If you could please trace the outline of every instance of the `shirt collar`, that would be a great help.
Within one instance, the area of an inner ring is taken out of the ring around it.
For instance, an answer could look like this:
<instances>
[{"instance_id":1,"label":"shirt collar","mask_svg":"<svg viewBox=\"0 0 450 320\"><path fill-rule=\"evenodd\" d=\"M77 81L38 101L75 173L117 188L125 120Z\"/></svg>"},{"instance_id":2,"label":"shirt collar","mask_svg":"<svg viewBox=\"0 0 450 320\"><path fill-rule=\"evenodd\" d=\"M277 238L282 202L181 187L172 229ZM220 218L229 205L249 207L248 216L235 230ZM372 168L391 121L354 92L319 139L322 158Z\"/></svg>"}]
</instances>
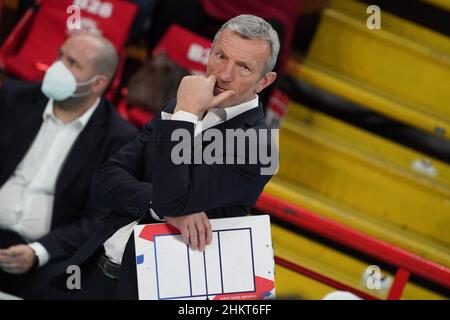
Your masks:
<instances>
[{"instance_id":1,"label":"shirt collar","mask_svg":"<svg viewBox=\"0 0 450 320\"><path fill-rule=\"evenodd\" d=\"M259 98L257 94L256 98L250 101L242 103L238 105L230 107L222 108L214 108L209 111L209 112L213 112L223 121L227 121L249 110L259 106Z\"/></svg>"},{"instance_id":2,"label":"shirt collar","mask_svg":"<svg viewBox=\"0 0 450 320\"><path fill-rule=\"evenodd\" d=\"M73 124L78 123L83 129L100 103L101 98L97 98L93 105L79 117L68 124ZM51 118L57 122L57 123L61 123L54 113L54 101L53 99L49 99L49 100L44 111L43 116L44 121L49 118Z\"/></svg>"}]
</instances>

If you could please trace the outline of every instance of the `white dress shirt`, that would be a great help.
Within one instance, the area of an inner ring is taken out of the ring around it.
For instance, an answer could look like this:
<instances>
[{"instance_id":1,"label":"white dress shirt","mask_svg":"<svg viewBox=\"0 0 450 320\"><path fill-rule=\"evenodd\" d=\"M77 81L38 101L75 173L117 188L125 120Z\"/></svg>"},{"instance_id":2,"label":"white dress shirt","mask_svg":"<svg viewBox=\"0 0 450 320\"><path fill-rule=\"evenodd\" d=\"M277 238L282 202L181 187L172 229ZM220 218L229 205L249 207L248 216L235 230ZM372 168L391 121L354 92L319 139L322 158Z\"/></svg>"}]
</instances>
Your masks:
<instances>
[{"instance_id":1,"label":"white dress shirt","mask_svg":"<svg viewBox=\"0 0 450 320\"><path fill-rule=\"evenodd\" d=\"M43 114L43 122L32 144L12 175L0 189L0 229L12 230L20 235L27 241L33 241L42 237L50 232L53 210L55 187L58 176L66 157L76 139L87 123L100 102L100 98L81 116L68 124L64 124L54 115L53 100L49 100ZM49 261L48 251L38 242L29 244L39 258L40 267Z\"/></svg>"},{"instance_id":2,"label":"white dress shirt","mask_svg":"<svg viewBox=\"0 0 450 320\"><path fill-rule=\"evenodd\" d=\"M208 111L204 118L200 121L197 115L184 111L178 111L174 114L168 113L161 111L161 120L170 120L187 121L193 123L195 126L194 136L196 136L207 129L229 120L251 109L258 107L259 103L258 95L256 98L250 101L232 107L222 108L214 108ZM115 233L104 243L105 253L109 260L117 264L121 264L123 254L128 240L132 233L134 226L138 225L139 219L119 229L116 233ZM164 221L151 209L150 208L150 213L153 218L158 221Z\"/></svg>"}]
</instances>

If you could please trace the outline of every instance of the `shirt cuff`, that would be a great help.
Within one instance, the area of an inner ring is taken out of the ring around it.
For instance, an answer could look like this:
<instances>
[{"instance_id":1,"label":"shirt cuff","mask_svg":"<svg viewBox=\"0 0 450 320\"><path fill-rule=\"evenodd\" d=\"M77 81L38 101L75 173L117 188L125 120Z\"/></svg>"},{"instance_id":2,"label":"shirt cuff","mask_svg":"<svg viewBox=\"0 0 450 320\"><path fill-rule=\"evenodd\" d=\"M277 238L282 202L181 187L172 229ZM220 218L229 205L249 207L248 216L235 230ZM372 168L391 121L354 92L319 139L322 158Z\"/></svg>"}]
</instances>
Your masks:
<instances>
[{"instance_id":1,"label":"shirt cuff","mask_svg":"<svg viewBox=\"0 0 450 320\"><path fill-rule=\"evenodd\" d=\"M198 120L198 116L192 113L184 111L178 111L171 115L171 117L170 120L185 121L193 123L195 125L197 124Z\"/></svg>"},{"instance_id":2,"label":"shirt cuff","mask_svg":"<svg viewBox=\"0 0 450 320\"><path fill-rule=\"evenodd\" d=\"M34 242L29 244L28 244L34 251L39 261L39 267L41 267L48 263L49 259L50 259L48 251L47 251L43 245L38 242Z\"/></svg>"},{"instance_id":3,"label":"shirt cuff","mask_svg":"<svg viewBox=\"0 0 450 320\"><path fill-rule=\"evenodd\" d=\"M149 211L153 219L157 221L164 222L165 222L165 219L164 219L156 214L153 210L153 209L150 208Z\"/></svg>"}]
</instances>

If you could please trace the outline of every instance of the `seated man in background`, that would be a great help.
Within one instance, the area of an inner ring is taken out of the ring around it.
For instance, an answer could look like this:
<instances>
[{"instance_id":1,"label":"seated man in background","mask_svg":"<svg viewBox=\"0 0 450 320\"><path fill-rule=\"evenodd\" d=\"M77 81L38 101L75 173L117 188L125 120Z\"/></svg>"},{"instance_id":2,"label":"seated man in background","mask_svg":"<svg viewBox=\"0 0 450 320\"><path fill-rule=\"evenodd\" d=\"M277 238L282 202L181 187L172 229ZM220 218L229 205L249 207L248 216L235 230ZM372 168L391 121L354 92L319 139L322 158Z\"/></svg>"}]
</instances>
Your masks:
<instances>
[{"instance_id":1,"label":"seated man in background","mask_svg":"<svg viewBox=\"0 0 450 320\"><path fill-rule=\"evenodd\" d=\"M101 37L88 34L77 34L68 38L59 50L59 59L49 67L41 84L12 80L6 81L0 89L0 290L19 295L28 281L45 281L45 264L69 257L101 223L101 212L93 207L89 196L91 179L94 173L109 156L134 137L136 129L121 119L111 104L102 97L114 75L118 60L116 50L109 41Z\"/></svg>"}]
</instances>

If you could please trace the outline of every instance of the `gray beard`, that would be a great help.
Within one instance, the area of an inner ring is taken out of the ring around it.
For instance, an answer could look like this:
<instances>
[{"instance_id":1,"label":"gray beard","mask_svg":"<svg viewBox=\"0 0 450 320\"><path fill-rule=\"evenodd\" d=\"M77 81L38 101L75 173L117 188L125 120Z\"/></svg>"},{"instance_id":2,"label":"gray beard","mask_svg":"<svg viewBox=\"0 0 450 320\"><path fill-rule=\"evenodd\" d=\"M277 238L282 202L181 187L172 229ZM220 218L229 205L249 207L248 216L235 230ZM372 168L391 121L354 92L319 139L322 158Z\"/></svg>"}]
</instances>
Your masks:
<instances>
[{"instance_id":1,"label":"gray beard","mask_svg":"<svg viewBox=\"0 0 450 320\"><path fill-rule=\"evenodd\" d=\"M85 104L85 100L86 102L90 96L85 96L83 97L70 97L64 100L60 101L55 101L55 103L58 107L59 108L65 111L71 112L76 111Z\"/></svg>"}]
</instances>

